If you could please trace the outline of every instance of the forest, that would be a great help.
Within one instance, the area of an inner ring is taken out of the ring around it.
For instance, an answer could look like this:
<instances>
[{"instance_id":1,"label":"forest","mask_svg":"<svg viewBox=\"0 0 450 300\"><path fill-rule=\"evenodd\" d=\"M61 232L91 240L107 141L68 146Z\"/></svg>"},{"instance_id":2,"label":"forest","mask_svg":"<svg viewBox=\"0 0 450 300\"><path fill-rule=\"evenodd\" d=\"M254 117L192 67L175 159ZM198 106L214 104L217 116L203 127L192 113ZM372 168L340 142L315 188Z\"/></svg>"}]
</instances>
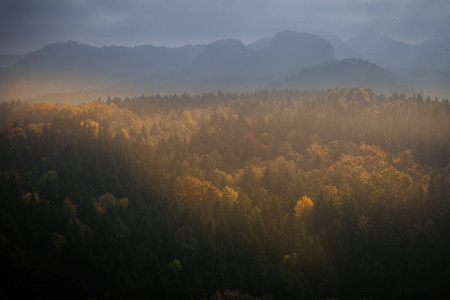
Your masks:
<instances>
[{"instance_id":1,"label":"forest","mask_svg":"<svg viewBox=\"0 0 450 300\"><path fill-rule=\"evenodd\" d=\"M314 90L258 90L253 92L156 95L127 98L111 97L77 105L27 102L16 100L0 102L0 256L2 293L36 299L208 299L439 299L450 293L450 100L395 93L387 96L362 87Z\"/></svg>"}]
</instances>

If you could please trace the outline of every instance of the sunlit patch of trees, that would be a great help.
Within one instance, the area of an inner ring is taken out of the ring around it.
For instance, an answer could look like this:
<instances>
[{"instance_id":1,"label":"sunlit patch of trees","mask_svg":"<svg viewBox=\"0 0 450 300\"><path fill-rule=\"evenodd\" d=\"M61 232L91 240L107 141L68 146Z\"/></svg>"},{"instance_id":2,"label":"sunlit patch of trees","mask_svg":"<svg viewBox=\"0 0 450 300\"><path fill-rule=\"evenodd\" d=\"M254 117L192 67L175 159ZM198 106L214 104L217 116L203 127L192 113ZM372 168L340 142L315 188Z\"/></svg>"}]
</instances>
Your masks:
<instances>
[{"instance_id":1,"label":"sunlit patch of trees","mask_svg":"<svg viewBox=\"0 0 450 300\"><path fill-rule=\"evenodd\" d=\"M46 103L30 104L19 101L0 102L0 256L5 289L27 296L51 298L266 299L375 298L438 298L446 294L450 280L450 106L448 101L394 93L390 96L378 95L369 89L354 88L311 91L263 90L245 94L213 93L198 95L145 96L125 99L109 98L75 106Z\"/></svg>"}]
</instances>

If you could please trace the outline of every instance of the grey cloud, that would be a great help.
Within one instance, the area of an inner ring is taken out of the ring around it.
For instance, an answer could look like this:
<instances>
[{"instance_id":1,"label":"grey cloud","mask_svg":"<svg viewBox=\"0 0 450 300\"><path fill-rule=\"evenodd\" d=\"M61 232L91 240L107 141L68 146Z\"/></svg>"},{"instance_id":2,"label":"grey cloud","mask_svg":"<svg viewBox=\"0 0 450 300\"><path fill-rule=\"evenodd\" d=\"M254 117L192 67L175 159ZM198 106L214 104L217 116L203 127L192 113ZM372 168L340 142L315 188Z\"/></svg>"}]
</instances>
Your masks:
<instances>
[{"instance_id":1,"label":"grey cloud","mask_svg":"<svg viewBox=\"0 0 450 300\"><path fill-rule=\"evenodd\" d=\"M163 45L179 45L187 43L210 42L217 39L233 37L248 42L264 36L269 36L286 29L301 31L313 28L348 38L367 30L378 31L382 34L398 39L417 40L441 36L450 36L450 2L443 0L344 0L340 1L324 0L190 0L80 0L2 0L0 4L0 52L22 52L36 49L46 44L59 41L74 40L95 45L111 44L122 45L148 44Z\"/></svg>"}]
</instances>

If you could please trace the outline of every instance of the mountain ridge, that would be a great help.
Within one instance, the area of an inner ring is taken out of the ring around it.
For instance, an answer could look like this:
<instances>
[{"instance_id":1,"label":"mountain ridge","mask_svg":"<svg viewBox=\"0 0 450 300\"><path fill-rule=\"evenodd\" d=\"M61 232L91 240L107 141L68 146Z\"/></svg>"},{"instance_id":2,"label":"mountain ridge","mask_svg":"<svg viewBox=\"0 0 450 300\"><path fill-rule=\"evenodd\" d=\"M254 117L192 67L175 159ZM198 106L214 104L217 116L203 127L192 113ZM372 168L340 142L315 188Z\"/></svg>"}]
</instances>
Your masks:
<instances>
[{"instance_id":1,"label":"mountain ridge","mask_svg":"<svg viewBox=\"0 0 450 300\"><path fill-rule=\"evenodd\" d=\"M281 87L286 88L318 88L343 87L357 87L372 88L376 90L387 92L401 91L403 92L412 90L392 73L380 67L376 64L363 59L347 58L348 59L337 60L312 67L303 69L299 74L287 78L281 82Z\"/></svg>"},{"instance_id":2,"label":"mountain ridge","mask_svg":"<svg viewBox=\"0 0 450 300\"><path fill-rule=\"evenodd\" d=\"M271 37L262 38L245 46L239 39L223 39L207 44L187 45L179 47L170 47L147 45L138 45L133 47L117 46L106 46L98 47L72 41L49 44L27 55L14 57L4 56L6 64L0 71L1 99L16 98L30 98L40 94L60 93L104 89L112 86L121 87L128 91L134 88L151 93L156 92L180 92L180 87L197 92L231 88L252 89L266 85L270 82L281 81L303 74L302 87L305 82L315 83L306 77L306 73L315 78L317 82L336 81L339 77L346 78L346 74L333 73L336 78L332 81L322 68L324 64L330 63L327 68L339 68L335 59L340 60L341 68L350 61L341 61L347 58L361 59L375 64L379 67L389 70L398 77L405 77L421 90L427 90L428 86L420 85L420 77L406 70L426 71L428 80L444 73L445 78L439 80L438 86L431 86L444 94L450 91L445 85L449 72L438 72L434 70L450 70L450 38L428 40L416 45L411 45L374 33L362 34L345 41L336 36L324 33L313 34L284 30ZM370 70L376 74L382 74L377 68L370 68L359 61L361 68ZM328 80L321 80L310 70L302 71L312 68L323 75ZM351 71L344 68L343 72Z\"/></svg>"}]
</instances>

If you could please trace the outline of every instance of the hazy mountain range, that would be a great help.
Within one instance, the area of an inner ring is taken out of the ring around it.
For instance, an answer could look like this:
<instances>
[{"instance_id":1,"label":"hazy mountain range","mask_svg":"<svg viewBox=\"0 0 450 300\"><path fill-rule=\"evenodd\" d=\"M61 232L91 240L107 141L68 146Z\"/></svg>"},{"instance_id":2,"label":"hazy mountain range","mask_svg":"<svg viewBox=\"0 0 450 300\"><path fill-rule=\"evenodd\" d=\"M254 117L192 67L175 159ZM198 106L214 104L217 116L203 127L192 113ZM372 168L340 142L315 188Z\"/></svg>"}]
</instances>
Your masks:
<instances>
[{"instance_id":1,"label":"hazy mountain range","mask_svg":"<svg viewBox=\"0 0 450 300\"><path fill-rule=\"evenodd\" d=\"M236 39L219 40L207 45L188 45L176 48L158 47L147 45L133 47L111 46L96 47L72 42L50 44L36 51L23 55L0 55L0 99L7 100L14 98L25 99L39 95L84 91L100 94L141 94L193 92L203 92L219 90L242 90L274 86L294 88L323 88L341 86L363 86L389 92L397 89L403 91L413 88L417 91L422 90L444 96L450 95L450 38L429 40L417 45L410 45L372 33L363 34L345 41L326 33L312 34L283 31L274 36L261 39L247 45Z\"/></svg>"}]
</instances>

